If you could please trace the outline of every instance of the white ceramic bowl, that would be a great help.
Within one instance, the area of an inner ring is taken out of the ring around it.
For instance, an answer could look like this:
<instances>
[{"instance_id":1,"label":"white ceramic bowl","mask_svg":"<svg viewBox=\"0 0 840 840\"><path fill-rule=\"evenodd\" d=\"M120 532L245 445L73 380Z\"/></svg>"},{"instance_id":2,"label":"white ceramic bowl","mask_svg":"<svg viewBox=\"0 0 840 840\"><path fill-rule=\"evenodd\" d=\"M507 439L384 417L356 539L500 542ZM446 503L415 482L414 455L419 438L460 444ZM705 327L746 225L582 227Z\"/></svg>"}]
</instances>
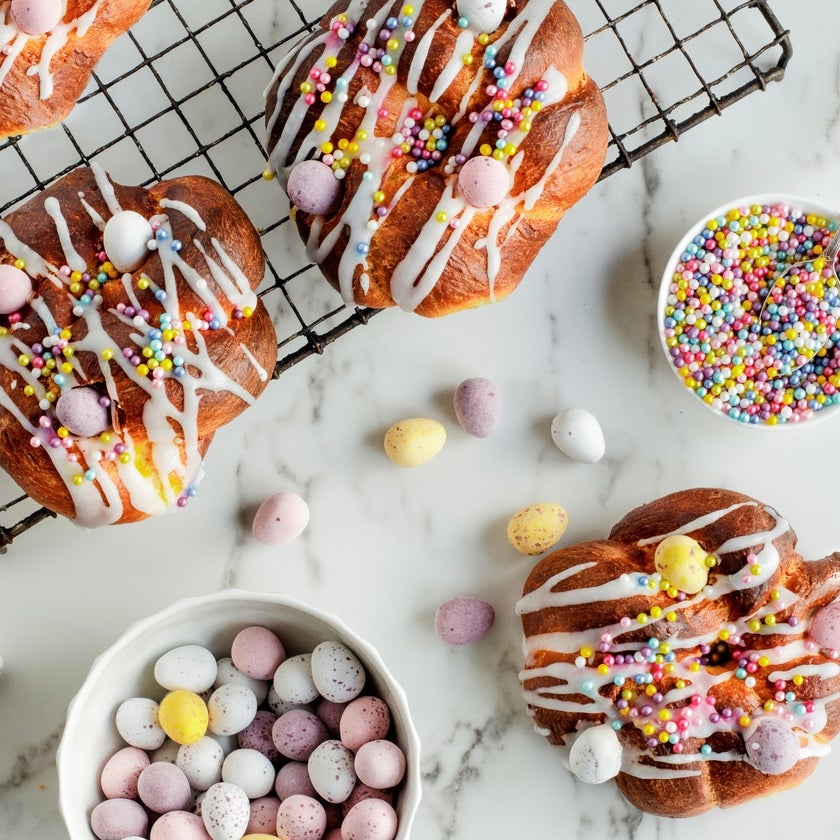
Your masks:
<instances>
[{"instance_id":1,"label":"white ceramic bowl","mask_svg":"<svg viewBox=\"0 0 840 840\"><path fill-rule=\"evenodd\" d=\"M765 422L751 423L731 417L725 412L705 402L697 392L689 388L673 363L671 354L666 342L664 319L672 279L681 256L692 241L705 227L706 222L723 215L732 208L756 205L774 205L782 203L832 221L840 221L840 211L815 200L800 196L781 193L750 195L734 199L702 216L685 234L673 251L663 273L657 305L656 320L657 332L669 367L685 392L696 402L704 406L717 416L737 425L758 429L783 429L812 424L818 420L834 415L840 406L833 404L816 410L809 418L791 422L783 422L770 426Z\"/></svg>"},{"instance_id":2,"label":"white ceramic bowl","mask_svg":"<svg viewBox=\"0 0 840 840\"><path fill-rule=\"evenodd\" d=\"M370 688L390 705L395 739L407 757L407 771L395 804L400 824L395 840L407 840L421 796L419 740L410 716L407 698L373 646L333 616L282 595L226 590L215 594L181 600L166 609L131 626L122 637L96 659L70 707L57 757L61 809L71 840L96 840L89 826L89 814L102 797L98 782L101 769L110 755L124 745L115 729L115 712L122 701L134 696L161 697L164 692L153 678L154 663L159 656L178 645L192 643L205 645L219 657L229 655L231 642L239 629L254 624L271 628L282 640L289 654L309 652L321 641L338 640L350 647L365 667Z\"/></svg>"}]
</instances>

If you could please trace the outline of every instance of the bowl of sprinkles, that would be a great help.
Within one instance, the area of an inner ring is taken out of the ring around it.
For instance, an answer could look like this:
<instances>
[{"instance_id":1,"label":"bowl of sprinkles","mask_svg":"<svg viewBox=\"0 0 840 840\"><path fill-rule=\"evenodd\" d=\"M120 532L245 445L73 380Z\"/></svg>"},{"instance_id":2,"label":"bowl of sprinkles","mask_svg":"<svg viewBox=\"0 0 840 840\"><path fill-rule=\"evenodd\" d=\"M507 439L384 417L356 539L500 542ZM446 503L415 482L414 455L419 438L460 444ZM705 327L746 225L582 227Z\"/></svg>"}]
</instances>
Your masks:
<instances>
[{"instance_id":1,"label":"bowl of sprinkles","mask_svg":"<svg viewBox=\"0 0 840 840\"><path fill-rule=\"evenodd\" d=\"M799 366L779 363L781 358L794 358L800 335L810 327L805 319L820 315L820 303L834 279L832 269L819 259L838 227L839 213L816 201L793 195L775 194L738 198L709 213L689 230L670 257L663 276L657 310L657 329L669 364L679 381L714 413L741 424L756 427L786 427L826 416L840 401L840 329L831 318L824 318L825 343L811 360ZM803 278L814 301L811 313L799 324L793 317L779 330L761 314L765 298L781 275L800 262L808 264Z\"/></svg>"}]
</instances>

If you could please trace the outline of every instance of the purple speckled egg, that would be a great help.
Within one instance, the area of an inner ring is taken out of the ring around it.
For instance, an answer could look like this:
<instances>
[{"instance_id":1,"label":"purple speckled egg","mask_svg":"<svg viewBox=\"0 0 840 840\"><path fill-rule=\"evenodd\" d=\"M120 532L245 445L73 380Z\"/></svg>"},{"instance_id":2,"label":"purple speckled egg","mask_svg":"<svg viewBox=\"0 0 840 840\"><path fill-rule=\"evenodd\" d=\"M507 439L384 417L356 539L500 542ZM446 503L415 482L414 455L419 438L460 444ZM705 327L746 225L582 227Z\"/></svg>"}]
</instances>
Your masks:
<instances>
[{"instance_id":1,"label":"purple speckled egg","mask_svg":"<svg viewBox=\"0 0 840 840\"><path fill-rule=\"evenodd\" d=\"M322 698L316 704L315 709L315 713L322 721L331 735L338 735L340 731L340 725L344 712L349 704L347 703L338 703Z\"/></svg>"},{"instance_id":2,"label":"purple speckled egg","mask_svg":"<svg viewBox=\"0 0 840 840\"><path fill-rule=\"evenodd\" d=\"M791 728L785 721L775 718L761 718L753 733L745 737L745 747L750 763L761 772L771 776L784 773L794 766L800 758L801 752L799 740Z\"/></svg>"},{"instance_id":3,"label":"purple speckled egg","mask_svg":"<svg viewBox=\"0 0 840 840\"><path fill-rule=\"evenodd\" d=\"M94 437L109 428L111 424L109 402L97 389L89 386L83 386L70 389L62 394L58 399L55 406L56 415L61 425L65 427L74 435L81 437Z\"/></svg>"},{"instance_id":4,"label":"purple speckled egg","mask_svg":"<svg viewBox=\"0 0 840 840\"><path fill-rule=\"evenodd\" d=\"M102 791L106 798L111 799L118 798L133 799L137 798L137 781L142 771L151 764L146 752L138 748L129 746L119 750L110 757L103 768L100 777L100 784Z\"/></svg>"},{"instance_id":5,"label":"purple speckled egg","mask_svg":"<svg viewBox=\"0 0 840 840\"><path fill-rule=\"evenodd\" d=\"M357 803L347 814L342 823L341 830L342 840L393 840L396 834L398 823L396 812L390 804L383 800L375 798L368 798Z\"/></svg>"},{"instance_id":6,"label":"purple speckled egg","mask_svg":"<svg viewBox=\"0 0 840 840\"><path fill-rule=\"evenodd\" d=\"M25 305L33 289L30 277L22 270L12 265L6 264L0 264L0 314L10 314L18 311Z\"/></svg>"},{"instance_id":7,"label":"purple speckled egg","mask_svg":"<svg viewBox=\"0 0 840 840\"><path fill-rule=\"evenodd\" d=\"M148 826L148 817L146 811L139 802L129 799L109 799L97 804L91 812L91 829L99 840L120 840L133 836L145 836Z\"/></svg>"},{"instance_id":8,"label":"purple speckled egg","mask_svg":"<svg viewBox=\"0 0 840 840\"><path fill-rule=\"evenodd\" d=\"M406 768L406 759L401 749L394 743L384 739L364 743L355 754L354 767L358 780L373 788L380 789L387 789L396 786L403 779Z\"/></svg>"},{"instance_id":9,"label":"purple speckled egg","mask_svg":"<svg viewBox=\"0 0 840 840\"><path fill-rule=\"evenodd\" d=\"M328 214L337 209L341 196L342 189L341 184L330 167L320 161L314 160L304 160L294 166L289 175L286 188L290 202L302 212L318 215Z\"/></svg>"},{"instance_id":10,"label":"purple speckled egg","mask_svg":"<svg viewBox=\"0 0 840 840\"><path fill-rule=\"evenodd\" d=\"M297 761L306 761L318 745L328 738L328 732L322 721L313 713L303 709L293 709L280 716L274 724L272 731L272 735L274 743L279 752L287 758Z\"/></svg>"},{"instance_id":11,"label":"purple speckled egg","mask_svg":"<svg viewBox=\"0 0 840 840\"><path fill-rule=\"evenodd\" d=\"M178 765L165 762L157 762L151 764L140 773L137 784L139 799L152 811L161 814L171 811L185 810L191 803L192 795L189 782L186 776Z\"/></svg>"},{"instance_id":12,"label":"purple speckled egg","mask_svg":"<svg viewBox=\"0 0 840 840\"><path fill-rule=\"evenodd\" d=\"M301 794L312 797L316 797L317 793L310 780L306 762L290 761L285 764L278 770L275 780L274 788L278 798L282 801L295 794Z\"/></svg>"},{"instance_id":13,"label":"purple speckled egg","mask_svg":"<svg viewBox=\"0 0 840 840\"><path fill-rule=\"evenodd\" d=\"M820 608L814 615L811 620L809 632L812 639L823 648L835 650L840 650L840 602L834 601Z\"/></svg>"},{"instance_id":14,"label":"purple speckled egg","mask_svg":"<svg viewBox=\"0 0 840 840\"><path fill-rule=\"evenodd\" d=\"M502 405L501 394L497 387L489 379L478 377L465 380L459 384L454 395L454 409L459 425L469 434L475 437L484 438L490 435L497 427L500 419Z\"/></svg>"},{"instance_id":15,"label":"purple speckled egg","mask_svg":"<svg viewBox=\"0 0 840 840\"><path fill-rule=\"evenodd\" d=\"M365 743L386 737L390 728L391 720L389 707L382 699L372 696L363 696L355 699L348 704L340 720L340 738L343 744L355 752Z\"/></svg>"},{"instance_id":16,"label":"purple speckled egg","mask_svg":"<svg viewBox=\"0 0 840 840\"><path fill-rule=\"evenodd\" d=\"M278 836L290 840L321 840L326 829L327 820L324 806L316 799L305 795L295 794L282 801L277 813L276 828Z\"/></svg>"},{"instance_id":17,"label":"purple speckled egg","mask_svg":"<svg viewBox=\"0 0 840 840\"><path fill-rule=\"evenodd\" d=\"M511 183L511 177L507 166L491 157L487 156L480 156L469 159L462 167L458 177L458 189L463 199L472 206L478 208L488 208L498 205L509 194Z\"/></svg>"},{"instance_id":18,"label":"purple speckled egg","mask_svg":"<svg viewBox=\"0 0 840 840\"><path fill-rule=\"evenodd\" d=\"M275 762L279 760L280 754L273 742L272 734L273 726L278 717L273 712L266 710L258 710L253 721L236 736L239 747L256 750L265 755L270 761Z\"/></svg>"},{"instance_id":19,"label":"purple speckled egg","mask_svg":"<svg viewBox=\"0 0 840 840\"><path fill-rule=\"evenodd\" d=\"M150 840L211 840L201 817L194 813L183 811L172 811L163 815L153 823L149 836Z\"/></svg>"},{"instance_id":20,"label":"purple speckled egg","mask_svg":"<svg viewBox=\"0 0 840 840\"><path fill-rule=\"evenodd\" d=\"M304 499L297 494L289 491L284 491L268 498L260 506L255 515L252 526L253 535L260 542L266 545L276 545L289 542L300 536L307 527L310 517L309 507Z\"/></svg>"},{"instance_id":21,"label":"purple speckled egg","mask_svg":"<svg viewBox=\"0 0 840 840\"><path fill-rule=\"evenodd\" d=\"M483 637L493 626L495 619L495 612L490 604L480 599L469 597L456 597L447 601L438 608L435 617L435 630L441 640L452 645L460 645L472 643Z\"/></svg>"},{"instance_id":22,"label":"purple speckled egg","mask_svg":"<svg viewBox=\"0 0 840 840\"><path fill-rule=\"evenodd\" d=\"M250 804L250 819L245 834L267 834L271 835L275 832L277 815L281 800L274 796L266 796L252 800Z\"/></svg>"},{"instance_id":23,"label":"purple speckled egg","mask_svg":"<svg viewBox=\"0 0 840 840\"><path fill-rule=\"evenodd\" d=\"M239 840L244 834L250 819L250 803L246 794L235 785L223 781L212 786L204 795L201 805L201 816L207 830L214 840Z\"/></svg>"}]
</instances>

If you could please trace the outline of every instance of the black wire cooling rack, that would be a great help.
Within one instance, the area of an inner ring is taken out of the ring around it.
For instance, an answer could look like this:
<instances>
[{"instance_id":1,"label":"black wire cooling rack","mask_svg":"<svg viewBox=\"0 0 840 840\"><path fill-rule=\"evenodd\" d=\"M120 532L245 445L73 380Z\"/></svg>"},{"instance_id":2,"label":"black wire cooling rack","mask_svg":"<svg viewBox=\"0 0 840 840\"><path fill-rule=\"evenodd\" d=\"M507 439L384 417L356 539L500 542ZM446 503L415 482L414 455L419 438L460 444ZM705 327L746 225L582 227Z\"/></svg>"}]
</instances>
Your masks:
<instances>
[{"instance_id":1,"label":"black wire cooling rack","mask_svg":"<svg viewBox=\"0 0 840 840\"><path fill-rule=\"evenodd\" d=\"M243 206L262 233L268 268L260 294L273 315L279 341L274 377L370 319L377 311L346 307L307 258L288 217L288 207L278 186L263 180L263 93L278 58L323 12L325 0L155 0L143 19L105 53L85 93L60 127L0 142L0 214L23 202L77 166L96 159L119 183L144 185L183 174L206 174L224 184ZM586 33L586 69L603 90L609 115L611 138L601 179L630 166L644 156L745 97L782 78L792 50L788 35L764 0L566 0ZM53 514L20 495L0 509L0 547L2 554L17 536Z\"/></svg>"}]
</instances>

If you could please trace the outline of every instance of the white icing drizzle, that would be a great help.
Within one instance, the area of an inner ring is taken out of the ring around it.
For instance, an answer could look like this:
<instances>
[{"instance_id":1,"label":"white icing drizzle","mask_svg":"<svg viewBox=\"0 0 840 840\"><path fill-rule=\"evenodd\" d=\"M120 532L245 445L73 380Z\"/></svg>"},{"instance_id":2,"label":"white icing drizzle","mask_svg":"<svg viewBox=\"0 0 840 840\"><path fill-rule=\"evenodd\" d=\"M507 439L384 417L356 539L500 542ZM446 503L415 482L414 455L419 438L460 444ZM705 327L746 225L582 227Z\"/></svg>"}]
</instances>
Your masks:
<instances>
[{"instance_id":1,"label":"white icing drizzle","mask_svg":"<svg viewBox=\"0 0 840 840\"><path fill-rule=\"evenodd\" d=\"M202 232L206 231L206 225L200 214L191 206L185 202L166 198L162 198L159 203L162 208L175 210L183 215L191 221Z\"/></svg>"},{"instance_id":2,"label":"white icing drizzle","mask_svg":"<svg viewBox=\"0 0 840 840\"><path fill-rule=\"evenodd\" d=\"M821 654L818 647L804 638L807 626L780 622L767 627L766 618L774 612L796 606L800 595L780 586L772 602L756 609L728 628L734 633L772 632L774 636L790 637L788 641L757 651L741 646L733 649L731 667L689 667L719 639L720 628L692 637L661 633L669 627L665 615L645 619L659 641L652 649L649 642L629 642L625 635L638 632L643 625L631 619L578 632L557 631L523 637L524 668L519 674L530 716L542 709L581 715L595 715L633 727L653 726L652 732L666 731L656 713L666 708L688 721L687 736L703 740L720 730L749 733L763 717L783 716L803 742L800 758L824 755L830 748L817 739L827 722L826 705L840 698L840 693L827 693L806 704L787 694L771 708L721 710L706 701L715 687L732 680L751 679L747 670L736 671L736 664L745 660L775 667L768 673L757 678L796 689L794 679L824 681L840 677L840 664ZM696 596L675 600L668 611L689 613L696 607L734 593L764 585L779 568L780 556L773 542L790 531L790 524L771 508L762 507L773 523L767 530L728 538L713 554L718 559L744 553L744 568L728 575L712 573L710 583ZM596 562L581 562L554 575L519 600L515 610L521 617L545 610L613 602L654 593L640 583L641 575L624 574L595 586L584 586L557 592L551 590L572 577L583 579ZM625 741L622 772L644 779L674 778L698 775L702 761L750 761L746 755L737 751L721 753L672 751L659 754L635 748ZM634 696L623 715L614 699L602 696L599 690L619 680L626 686L652 672L655 649L669 650L674 668L669 688L648 703L642 695ZM757 502L745 501L695 518L672 531L637 541L639 546L655 545L670 535L696 533L743 507L759 507ZM610 651L619 652L623 660L612 662L603 674L594 665L604 662L599 653L585 660L579 652L586 647L595 650L603 638L610 638ZM571 659L537 666L545 651ZM544 677L551 684L525 689L526 682ZM572 735L561 748L567 766ZM740 720L745 714L751 719L747 730ZM534 725L544 735L550 734L545 728ZM749 626L758 620L761 630Z\"/></svg>"}]
</instances>

